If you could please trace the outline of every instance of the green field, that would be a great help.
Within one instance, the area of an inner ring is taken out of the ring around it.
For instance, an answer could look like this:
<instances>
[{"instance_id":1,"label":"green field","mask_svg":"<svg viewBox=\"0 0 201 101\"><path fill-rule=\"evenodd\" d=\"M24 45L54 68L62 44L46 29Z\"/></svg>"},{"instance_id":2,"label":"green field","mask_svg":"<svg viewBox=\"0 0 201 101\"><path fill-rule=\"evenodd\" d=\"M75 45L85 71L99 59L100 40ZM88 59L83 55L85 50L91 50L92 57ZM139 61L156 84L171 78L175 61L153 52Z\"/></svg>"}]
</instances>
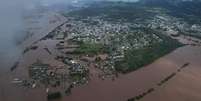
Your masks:
<instances>
[{"instance_id":1,"label":"green field","mask_svg":"<svg viewBox=\"0 0 201 101\"><path fill-rule=\"evenodd\" d=\"M84 54L89 54L92 55L90 54L95 55L96 54L105 52L106 49L104 45L97 43L83 42L81 42L80 45L80 47L75 50L75 53Z\"/></svg>"}]
</instances>

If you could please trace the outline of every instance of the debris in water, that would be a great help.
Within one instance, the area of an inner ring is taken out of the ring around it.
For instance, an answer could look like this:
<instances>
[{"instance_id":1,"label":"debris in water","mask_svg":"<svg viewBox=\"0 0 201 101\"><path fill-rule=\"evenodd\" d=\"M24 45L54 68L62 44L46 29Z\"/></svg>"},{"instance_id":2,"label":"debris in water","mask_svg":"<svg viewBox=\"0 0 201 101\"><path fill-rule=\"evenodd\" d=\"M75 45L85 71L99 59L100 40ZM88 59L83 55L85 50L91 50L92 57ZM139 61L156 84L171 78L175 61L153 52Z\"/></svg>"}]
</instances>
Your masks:
<instances>
[{"instance_id":1,"label":"debris in water","mask_svg":"<svg viewBox=\"0 0 201 101\"><path fill-rule=\"evenodd\" d=\"M15 62L15 64L9 69L12 71L13 71L18 67L19 63L19 61Z\"/></svg>"},{"instance_id":2,"label":"debris in water","mask_svg":"<svg viewBox=\"0 0 201 101\"><path fill-rule=\"evenodd\" d=\"M52 54L50 50L47 48L43 48L51 55Z\"/></svg>"}]
</instances>

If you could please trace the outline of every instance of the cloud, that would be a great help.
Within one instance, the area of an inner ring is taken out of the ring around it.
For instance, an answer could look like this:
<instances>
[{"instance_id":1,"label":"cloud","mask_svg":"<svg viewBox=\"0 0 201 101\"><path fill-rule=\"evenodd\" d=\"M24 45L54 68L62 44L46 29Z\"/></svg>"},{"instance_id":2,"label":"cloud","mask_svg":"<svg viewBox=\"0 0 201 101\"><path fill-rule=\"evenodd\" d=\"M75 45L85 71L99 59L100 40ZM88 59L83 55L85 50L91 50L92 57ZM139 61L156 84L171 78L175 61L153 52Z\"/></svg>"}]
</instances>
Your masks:
<instances>
[{"instance_id":1,"label":"cloud","mask_svg":"<svg viewBox=\"0 0 201 101\"><path fill-rule=\"evenodd\" d=\"M21 38L22 34L21 32L25 27L23 19L23 15L24 11L38 2L39 1L33 0L1 0L0 3L0 60L1 58L0 62L1 64L8 60L10 61L11 59L18 58L20 55L21 49L16 46L15 39L16 36Z\"/></svg>"},{"instance_id":2,"label":"cloud","mask_svg":"<svg viewBox=\"0 0 201 101\"><path fill-rule=\"evenodd\" d=\"M23 30L24 26L22 16L25 10L27 9L31 9L35 7L35 5L41 4L44 5L49 5L59 3L75 3L82 2L99 1L139 1L137 0L1 0L0 3L0 15L1 13L0 20L0 48L0 57L5 53L8 55L16 52L13 52L19 50L15 45L15 40L14 42L15 36L21 36L20 30ZM10 51L13 50L15 51Z\"/></svg>"},{"instance_id":3,"label":"cloud","mask_svg":"<svg viewBox=\"0 0 201 101\"><path fill-rule=\"evenodd\" d=\"M119 1L132 2L136 2L140 0L42 0L41 3L45 5L50 5L60 3L73 3L86 2L100 1Z\"/></svg>"}]
</instances>

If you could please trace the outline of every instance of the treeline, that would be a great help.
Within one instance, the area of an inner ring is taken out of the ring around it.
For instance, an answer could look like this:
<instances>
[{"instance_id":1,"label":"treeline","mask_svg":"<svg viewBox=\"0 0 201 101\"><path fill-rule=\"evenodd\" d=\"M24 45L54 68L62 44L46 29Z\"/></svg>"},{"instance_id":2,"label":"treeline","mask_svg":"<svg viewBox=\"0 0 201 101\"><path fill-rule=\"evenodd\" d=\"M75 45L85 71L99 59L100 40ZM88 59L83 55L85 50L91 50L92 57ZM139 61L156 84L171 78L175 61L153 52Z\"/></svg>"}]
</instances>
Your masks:
<instances>
[{"instance_id":1,"label":"treeline","mask_svg":"<svg viewBox=\"0 0 201 101\"><path fill-rule=\"evenodd\" d=\"M172 73L172 74L168 76L159 83L156 85L160 86L167 82L168 81L176 75L176 73Z\"/></svg>"},{"instance_id":2,"label":"treeline","mask_svg":"<svg viewBox=\"0 0 201 101\"><path fill-rule=\"evenodd\" d=\"M174 72L172 73L168 76L162 80L157 84L157 86L161 86L167 82L171 79L176 76L176 74L182 70L183 69L189 66L191 64L189 63L185 63L185 64L181 66L181 67L177 69L177 72ZM143 93L136 96L128 99L127 101L136 101L140 100L148 94L152 93L152 92L156 90L153 88L151 88L149 89Z\"/></svg>"},{"instance_id":3,"label":"treeline","mask_svg":"<svg viewBox=\"0 0 201 101\"><path fill-rule=\"evenodd\" d=\"M154 88L152 88L148 89L145 93L144 91L143 93L136 96L127 100L128 101L136 101L141 99L147 95L148 94L154 91Z\"/></svg>"}]
</instances>

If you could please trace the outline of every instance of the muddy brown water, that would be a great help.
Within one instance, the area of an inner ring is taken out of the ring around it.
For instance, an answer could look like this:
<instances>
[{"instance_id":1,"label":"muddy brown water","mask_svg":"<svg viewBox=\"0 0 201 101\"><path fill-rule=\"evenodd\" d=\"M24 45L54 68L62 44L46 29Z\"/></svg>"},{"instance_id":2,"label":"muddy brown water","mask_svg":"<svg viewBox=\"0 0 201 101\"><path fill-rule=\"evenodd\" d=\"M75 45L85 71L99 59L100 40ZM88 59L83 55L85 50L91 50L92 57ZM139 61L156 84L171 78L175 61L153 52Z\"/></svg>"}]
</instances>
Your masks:
<instances>
[{"instance_id":1,"label":"muddy brown water","mask_svg":"<svg viewBox=\"0 0 201 101\"><path fill-rule=\"evenodd\" d=\"M201 66L200 59L201 61L201 54L200 47L193 47L187 46L178 49L170 54L156 61L150 65L143 68L137 71L124 75L120 76L119 78L114 81L109 80L103 81L98 79L94 77L89 83L88 85L81 87L73 89L72 94L72 95L66 97L61 101L117 101L126 101L127 99L135 96L142 93L150 88L154 87L163 79L169 75L173 72L174 72L181 66L187 62L190 62L192 66L188 68L191 71L195 71L193 72L185 72L187 71L182 72L185 77L186 74L187 78L183 77L181 78L177 77L177 80L171 81L172 83L169 88L164 89L169 91L168 93L161 91L157 95L150 97L143 101L170 101L170 100L164 100L160 99L160 94L163 93L162 98L166 99L166 96L169 96L169 99L171 99L175 101L184 101L186 100L181 100L190 97L192 99L198 99L196 100L190 100L193 101L199 101L201 100L200 96L193 95L196 91L198 95L200 91L201 93L201 89L199 89L198 90L200 82L198 77L198 79L195 78L196 74L199 78L200 74L200 70L199 66ZM181 91L180 92L176 90L173 88L176 88L179 87ZM189 76L194 76L194 78L192 81ZM195 84L195 88L191 86ZM173 92L177 91L177 95ZM184 83L180 82L182 81L186 81ZM162 88L157 88L156 90L160 89ZM186 92L191 91L188 93L183 93ZM193 93L192 94L188 94L191 92ZM190 83L192 83L192 85L189 84ZM182 88L183 90L184 92L182 92ZM153 100L150 99L152 98Z\"/></svg>"},{"instance_id":2,"label":"muddy brown water","mask_svg":"<svg viewBox=\"0 0 201 101\"><path fill-rule=\"evenodd\" d=\"M201 99L199 95L201 91L200 86L201 82L200 81L200 74L201 70L200 68L201 64L200 59L201 61L201 47L186 46L181 48L180 48L171 53L166 56L161 58L153 63L137 71L124 75L119 76L115 81L109 80L102 80L98 78L97 71L94 67L91 71L93 75L91 81L87 84L80 87L77 87L72 90L72 95L68 96L64 96L60 101L125 101L129 98L133 97L143 92L148 89L156 86L156 84L176 70L181 66L187 62L191 62L190 66L183 71L177 76L173 79L168 82L164 87L158 87L155 92L150 94L143 99L143 101L159 101L163 99L168 99L162 101L169 101L170 99L174 101L190 101L185 99L193 99L193 101L200 101ZM1 74L0 81L1 79L0 96L1 101L46 101L45 89L28 89L18 86L11 84L12 79L16 77L26 77L26 67L22 65L20 69L19 67L13 74L9 72ZM40 55L41 58L45 57L49 54L44 50L43 50L38 53L36 51L34 56L28 56L32 54L31 53L24 57L30 58L29 62L30 61ZM49 61L53 61L51 57L49 57ZM57 65L60 63L52 63Z\"/></svg>"},{"instance_id":3,"label":"muddy brown water","mask_svg":"<svg viewBox=\"0 0 201 101\"><path fill-rule=\"evenodd\" d=\"M120 75L115 81L109 80L102 80L98 78L98 70L94 68L91 68L91 72L93 75L90 80L88 84L78 87L72 89L72 94L69 96L65 96L59 101L127 101L127 99L135 96L151 88L156 88L156 91L144 97L141 101L201 101L201 86L200 88L201 82L201 47L191 46L184 46L161 58L157 60L153 63L143 68L125 75ZM53 56L48 54L44 49L44 47L48 47L53 54L59 54L54 48L57 43L53 40L47 40L38 43L40 48L35 51L31 51L22 57L21 63L17 69L13 72L9 71L8 67L12 66L12 59L14 62L14 58L10 57L10 61L0 61L1 66L0 71L0 101L46 101L46 94L44 88L29 89L10 83L15 78L28 78L27 67L29 65L36 61L38 58L42 60L46 63L50 63L52 66L57 65L63 65L61 62L55 61ZM181 66L187 62L191 63L190 65L172 79L167 83L161 87L155 86L162 80L173 72L174 72ZM182 42L188 43L188 41L181 38Z\"/></svg>"},{"instance_id":4,"label":"muddy brown water","mask_svg":"<svg viewBox=\"0 0 201 101\"><path fill-rule=\"evenodd\" d=\"M59 62L54 60L54 57L47 55L47 52L45 52L44 47L48 47L56 54L55 50L53 49L56 43L56 42L51 41L47 40L47 41L39 43L40 43L40 47L37 51L33 51L29 53L24 56L10 55L8 55L13 53L6 52L4 53L0 53L0 101L46 101L46 96L45 89L38 89L40 88L34 89L29 89L21 87L16 84L11 83L14 78L24 78L24 79L28 78L27 66L31 64L37 60L38 58L43 60L47 63L51 63L52 66L57 65L63 65ZM34 35L30 38L29 38L23 43L19 46L22 50L22 51L27 47L39 40L57 27L64 23L66 21L65 17L62 16L54 12L47 12L40 20L39 18L38 24L31 24L29 27L37 28L39 26L43 26L37 30L33 31ZM20 62L19 67L14 72L10 72L10 68L20 57ZM53 20L57 21L54 23L50 23L50 21L54 21ZM49 44L44 44L47 43ZM46 45L48 46L43 46Z\"/></svg>"}]
</instances>

